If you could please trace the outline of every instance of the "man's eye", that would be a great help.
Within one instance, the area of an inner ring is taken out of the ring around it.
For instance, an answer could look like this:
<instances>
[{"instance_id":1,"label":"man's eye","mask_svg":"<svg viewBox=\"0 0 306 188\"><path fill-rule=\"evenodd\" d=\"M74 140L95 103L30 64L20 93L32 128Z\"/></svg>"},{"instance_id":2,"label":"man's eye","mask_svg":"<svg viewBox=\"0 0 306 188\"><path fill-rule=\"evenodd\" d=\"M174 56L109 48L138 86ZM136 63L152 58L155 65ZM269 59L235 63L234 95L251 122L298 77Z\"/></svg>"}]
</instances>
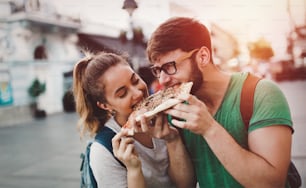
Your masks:
<instances>
[{"instance_id":1,"label":"man's eye","mask_svg":"<svg viewBox=\"0 0 306 188\"><path fill-rule=\"evenodd\" d=\"M170 64L164 64L163 69L167 70L170 69L171 69L172 65Z\"/></svg>"}]
</instances>

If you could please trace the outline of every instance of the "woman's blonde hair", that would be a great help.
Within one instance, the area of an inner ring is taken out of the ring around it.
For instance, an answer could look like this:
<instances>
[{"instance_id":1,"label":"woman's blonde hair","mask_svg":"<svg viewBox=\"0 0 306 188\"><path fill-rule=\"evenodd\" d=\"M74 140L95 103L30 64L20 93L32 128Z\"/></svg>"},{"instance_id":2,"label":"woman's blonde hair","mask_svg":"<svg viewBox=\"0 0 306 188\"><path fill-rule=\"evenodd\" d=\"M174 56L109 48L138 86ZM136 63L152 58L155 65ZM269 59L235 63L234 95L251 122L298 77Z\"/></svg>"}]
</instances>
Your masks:
<instances>
[{"instance_id":1,"label":"woman's blonde hair","mask_svg":"<svg viewBox=\"0 0 306 188\"><path fill-rule=\"evenodd\" d=\"M85 57L78 61L74 68L73 73L73 92L76 105L76 110L80 117L78 124L78 128L82 138L87 132L91 137L100 130L100 129L110 117L110 113L103 109L102 109L97 106L97 102L105 103L106 101L104 90L105 86L99 80L109 68L118 64L124 64L129 65L128 60L127 54L118 54L106 52L100 52L96 54L87 51L83 51Z\"/></svg>"}]
</instances>

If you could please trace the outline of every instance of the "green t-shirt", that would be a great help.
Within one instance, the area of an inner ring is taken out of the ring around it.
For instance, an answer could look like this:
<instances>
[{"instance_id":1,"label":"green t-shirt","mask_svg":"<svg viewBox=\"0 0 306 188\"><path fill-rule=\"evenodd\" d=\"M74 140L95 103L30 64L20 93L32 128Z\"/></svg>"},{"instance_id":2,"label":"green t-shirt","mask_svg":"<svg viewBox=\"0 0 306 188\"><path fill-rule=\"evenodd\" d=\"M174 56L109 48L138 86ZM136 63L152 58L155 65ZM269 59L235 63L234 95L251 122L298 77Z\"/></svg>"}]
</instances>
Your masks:
<instances>
[{"instance_id":1,"label":"green t-shirt","mask_svg":"<svg viewBox=\"0 0 306 188\"><path fill-rule=\"evenodd\" d=\"M202 136L193 133L185 129L183 133L187 148L190 153L196 172L197 177L200 187L205 187L214 188L218 187L227 188L235 188L242 187L227 171L220 162L210 148ZM277 124L283 124L292 127L291 117L289 107L284 95L278 87L272 81L266 80L261 80L257 85L254 98L254 110L253 115L250 121L250 126L248 131L250 132L259 128L265 127ZM240 110L240 95L243 83L247 75L246 73L236 73L232 75L230 83L222 103L214 117L232 136L241 146L247 149L247 135L241 115Z\"/></svg>"}]
</instances>

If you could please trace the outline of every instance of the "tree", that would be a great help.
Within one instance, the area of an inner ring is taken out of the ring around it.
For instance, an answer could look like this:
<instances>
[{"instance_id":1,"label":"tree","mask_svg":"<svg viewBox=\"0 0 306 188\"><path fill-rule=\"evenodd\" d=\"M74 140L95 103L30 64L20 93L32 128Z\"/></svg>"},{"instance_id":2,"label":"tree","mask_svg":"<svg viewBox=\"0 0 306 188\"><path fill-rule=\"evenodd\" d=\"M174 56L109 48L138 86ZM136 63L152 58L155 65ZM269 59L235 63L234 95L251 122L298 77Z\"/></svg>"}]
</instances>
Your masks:
<instances>
[{"instance_id":1,"label":"tree","mask_svg":"<svg viewBox=\"0 0 306 188\"><path fill-rule=\"evenodd\" d=\"M45 117L46 116L46 112L44 110L38 109L37 101L39 96L44 93L46 89L46 85L45 83L41 83L38 78L35 78L32 83L28 89L28 92L33 101L32 100L31 106L33 115L37 118Z\"/></svg>"}]
</instances>

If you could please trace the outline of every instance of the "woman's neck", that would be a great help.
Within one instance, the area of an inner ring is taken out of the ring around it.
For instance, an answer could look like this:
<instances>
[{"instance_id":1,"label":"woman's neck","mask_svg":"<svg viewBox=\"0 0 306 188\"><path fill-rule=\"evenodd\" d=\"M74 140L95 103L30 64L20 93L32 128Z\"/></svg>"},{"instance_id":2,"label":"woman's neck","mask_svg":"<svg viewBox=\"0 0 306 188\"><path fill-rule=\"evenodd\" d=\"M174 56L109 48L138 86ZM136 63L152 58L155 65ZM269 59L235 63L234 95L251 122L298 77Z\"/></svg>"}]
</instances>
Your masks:
<instances>
[{"instance_id":1,"label":"woman's neck","mask_svg":"<svg viewBox=\"0 0 306 188\"><path fill-rule=\"evenodd\" d=\"M126 117L117 115L115 116L114 117L115 121L117 122L120 127L123 127L127 121L128 119L128 117Z\"/></svg>"}]
</instances>

